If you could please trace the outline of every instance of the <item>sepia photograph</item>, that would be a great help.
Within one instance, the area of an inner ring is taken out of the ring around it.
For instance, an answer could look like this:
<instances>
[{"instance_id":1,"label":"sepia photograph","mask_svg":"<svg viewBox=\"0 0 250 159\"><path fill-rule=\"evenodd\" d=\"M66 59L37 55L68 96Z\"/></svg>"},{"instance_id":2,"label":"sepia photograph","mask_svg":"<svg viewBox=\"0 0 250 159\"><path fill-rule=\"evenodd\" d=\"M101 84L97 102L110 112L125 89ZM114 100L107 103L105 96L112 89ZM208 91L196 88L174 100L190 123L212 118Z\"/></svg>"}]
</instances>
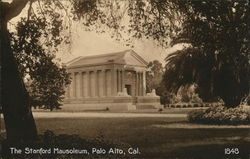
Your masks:
<instances>
[{"instance_id":1,"label":"sepia photograph","mask_svg":"<svg viewBox=\"0 0 250 159\"><path fill-rule=\"evenodd\" d=\"M250 159L250 0L245 0L0 0L0 155L1 159L122 159Z\"/></svg>"}]
</instances>

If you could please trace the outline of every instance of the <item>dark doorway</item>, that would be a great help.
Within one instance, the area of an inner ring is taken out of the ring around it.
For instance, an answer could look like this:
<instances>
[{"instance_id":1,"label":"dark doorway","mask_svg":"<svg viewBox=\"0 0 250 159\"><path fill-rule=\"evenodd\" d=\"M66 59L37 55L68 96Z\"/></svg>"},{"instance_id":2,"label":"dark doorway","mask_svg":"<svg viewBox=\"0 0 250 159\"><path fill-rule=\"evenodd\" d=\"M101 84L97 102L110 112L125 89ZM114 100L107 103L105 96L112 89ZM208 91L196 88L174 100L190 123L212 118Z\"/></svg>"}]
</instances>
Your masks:
<instances>
[{"instance_id":1,"label":"dark doorway","mask_svg":"<svg viewBox=\"0 0 250 159\"><path fill-rule=\"evenodd\" d=\"M132 95L131 89L131 85L125 85L126 90L127 88L127 93L128 95Z\"/></svg>"}]
</instances>

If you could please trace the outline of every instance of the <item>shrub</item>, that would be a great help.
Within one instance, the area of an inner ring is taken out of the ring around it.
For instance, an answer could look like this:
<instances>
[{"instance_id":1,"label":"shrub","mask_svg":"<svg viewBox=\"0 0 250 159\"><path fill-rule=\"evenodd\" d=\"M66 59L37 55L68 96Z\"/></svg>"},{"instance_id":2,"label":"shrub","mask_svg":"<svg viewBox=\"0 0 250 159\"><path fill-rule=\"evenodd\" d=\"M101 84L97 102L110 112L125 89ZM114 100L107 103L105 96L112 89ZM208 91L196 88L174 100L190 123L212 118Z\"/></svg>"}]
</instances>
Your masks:
<instances>
[{"instance_id":1,"label":"shrub","mask_svg":"<svg viewBox=\"0 0 250 159\"><path fill-rule=\"evenodd\" d=\"M242 107L232 108L227 109L226 107L222 106L214 106L204 110L196 110L189 112L188 116L188 120L191 122L195 123L210 124L217 124L221 125L223 124L230 125L249 124L250 124L250 112L245 111Z\"/></svg>"},{"instance_id":2,"label":"shrub","mask_svg":"<svg viewBox=\"0 0 250 159\"><path fill-rule=\"evenodd\" d=\"M212 103L207 103L206 102L205 107L209 107L213 106Z\"/></svg>"},{"instance_id":3,"label":"shrub","mask_svg":"<svg viewBox=\"0 0 250 159\"><path fill-rule=\"evenodd\" d=\"M195 107L199 107L198 103L196 103L192 106ZM202 107L204 105L201 104L200 106Z\"/></svg>"},{"instance_id":4,"label":"shrub","mask_svg":"<svg viewBox=\"0 0 250 159\"><path fill-rule=\"evenodd\" d=\"M195 105L193 103L189 103L188 102L187 107L193 107Z\"/></svg>"},{"instance_id":5,"label":"shrub","mask_svg":"<svg viewBox=\"0 0 250 159\"><path fill-rule=\"evenodd\" d=\"M179 108L181 108L181 106L182 105L178 104L174 107Z\"/></svg>"}]
</instances>

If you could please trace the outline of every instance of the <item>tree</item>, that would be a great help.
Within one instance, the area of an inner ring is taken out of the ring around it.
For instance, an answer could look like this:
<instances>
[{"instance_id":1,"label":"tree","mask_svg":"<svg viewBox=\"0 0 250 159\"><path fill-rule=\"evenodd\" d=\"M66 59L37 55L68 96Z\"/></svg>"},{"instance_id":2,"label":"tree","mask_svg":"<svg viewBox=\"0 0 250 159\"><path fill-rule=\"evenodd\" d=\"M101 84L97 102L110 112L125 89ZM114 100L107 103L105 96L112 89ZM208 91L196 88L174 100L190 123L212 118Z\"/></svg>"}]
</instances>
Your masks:
<instances>
[{"instance_id":1,"label":"tree","mask_svg":"<svg viewBox=\"0 0 250 159\"><path fill-rule=\"evenodd\" d=\"M250 5L249 1L213 1L205 0L201 1L185 0L154 0L150 1L130 1L128 9L128 13L131 19L129 26L133 37L140 38L144 37L153 39L158 41L160 45L164 46L180 44L185 44L185 48L168 56L166 60L167 63L165 76L167 89L175 93L182 86L194 83L197 84L200 95L204 101L219 97L224 101L226 107L234 107L238 106L243 98L249 94L250 82L249 84L250 74L250 53L249 55L250 41Z\"/></svg>"},{"instance_id":2,"label":"tree","mask_svg":"<svg viewBox=\"0 0 250 159\"><path fill-rule=\"evenodd\" d=\"M158 41L160 45L164 46L180 44L185 44L185 48L170 55L166 59L167 64L166 67L165 80L166 88L170 91L176 93L180 87L196 83L201 97L205 102L218 97L222 99L227 107L235 107L239 105L241 100L249 94L250 58L249 49L250 31L250 5L249 1L213 1L205 0L201 1L185 0L153 0L151 1L130 1L129 6L128 13L130 17L130 29L133 37L140 38L144 37L151 38Z\"/></svg>"},{"instance_id":3,"label":"tree","mask_svg":"<svg viewBox=\"0 0 250 159\"><path fill-rule=\"evenodd\" d=\"M7 139L12 141L33 140L37 137L37 130L31 110L31 105L34 104L34 100L30 101L29 94L22 79L29 75L32 81L31 90L39 88L39 92L34 93L34 91L31 92L32 99L36 99L38 95L43 102L35 100L41 107L41 104L47 107L49 102L51 105L51 100L59 102L64 91L58 88L65 84L69 83L66 76L64 68L58 67L54 60L55 54L58 50L57 47L63 40L66 43L70 43L69 39L70 33L70 19L78 20L82 19L85 26L92 26L94 21L98 19L92 19L95 17L101 18L103 14L97 9L97 1L84 0L84 1L71 0L67 2L44 0L43 1L37 0L14 0L10 3L0 1L0 16L1 23L0 42L1 50L0 54L1 78L1 103L7 134ZM17 27L17 33L10 35L7 25L11 19L18 16L25 7L28 6L27 17L21 20ZM51 96L45 96L46 100L42 99L41 93L48 92L48 87L54 89ZM37 74L41 75L42 72L50 70L43 78L38 78ZM69 30L68 35L62 34L64 29ZM57 107L59 103L54 103L50 109ZM61 79L61 81L54 81L53 78L57 79ZM70 9L66 7L71 4L72 8ZM53 77L56 73L59 77ZM46 85L43 90L40 88ZM66 20L69 24L64 24ZM59 92L53 92L55 90L59 90Z\"/></svg>"},{"instance_id":4,"label":"tree","mask_svg":"<svg viewBox=\"0 0 250 159\"><path fill-rule=\"evenodd\" d=\"M53 49L48 49L51 45L51 41L41 43L41 39L45 39L48 33L45 28L46 28L45 22L41 19L35 18L32 13L27 22L27 18L22 18L18 23L16 27L16 31L11 34L11 46L14 53L15 58L18 64L19 71L22 78L26 80L25 84L30 96L30 106L37 107L51 110L60 108L64 93L65 93L64 89L70 82L69 75L66 71L66 68L57 62L55 54ZM61 44L61 41L58 41L56 45Z\"/></svg>"},{"instance_id":5,"label":"tree","mask_svg":"<svg viewBox=\"0 0 250 159\"><path fill-rule=\"evenodd\" d=\"M10 38L9 33L7 27L7 22L14 17L18 15L25 6L28 1L13 1L12 4L1 2L0 3L1 28L0 32L1 42L1 60L0 58L1 64L1 95L2 99L1 101L2 109L4 116L5 125L7 133L7 138L10 140L32 140L36 138L37 134L36 126L33 117L30 107L28 94L21 77L18 71L18 67L14 57L13 52L10 46Z\"/></svg>"},{"instance_id":6,"label":"tree","mask_svg":"<svg viewBox=\"0 0 250 159\"><path fill-rule=\"evenodd\" d=\"M221 1L213 1L205 0L201 1L185 0L155 0L147 1L137 0L135 1L131 0L126 3L127 12L129 17L129 25L127 26L130 37L137 38L147 38L155 40L162 46L166 47L170 45L185 44L185 48L170 55L166 59L167 63L165 77L166 75L166 88L170 91L176 93L180 87L196 83L198 87L199 94L204 101L213 100L220 97L224 102L226 107L235 107L239 105L242 99L249 94L250 86L250 56L249 52L250 48L250 1L229 1L225 0ZM117 14L113 14L114 20L121 19L119 10ZM120 25L114 25L117 31L124 26Z\"/></svg>"},{"instance_id":7,"label":"tree","mask_svg":"<svg viewBox=\"0 0 250 159\"><path fill-rule=\"evenodd\" d=\"M161 104L164 104L171 103L171 99L173 95L168 91L167 91L165 86L163 82L162 83L164 73L164 69L162 65L158 60L153 60L155 61L150 61L147 66L146 79L146 92L150 92L154 89L156 90L156 94L160 96L160 100Z\"/></svg>"},{"instance_id":8,"label":"tree","mask_svg":"<svg viewBox=\"0 0 250 159\"><path fill-rule=\"evenodd\" d=\"M26 75L27 68L32 77L36 77L35 73L41 73L42 69L47 69L44 67L39 67L46 63L51 62L54 58L52 54L56 49L45 54L46 50L42 46L46 46L53 49L59 44L62 39L60 32L62 24L60 20L63 15L59 16L57 12L53 10L52 6L48 7L50 3L45 1L43 2L46 12L42 9L35 15L32 7L33 1L31 0L14 0L10 3L0 1L1 21L1 81L1 99L2 109L3 111L7 134L7 139L15 141L26 140L34 140L37 135L36 127L31 110L31 102L22 77ZM21 21L22 24L19 25L17 36L12 39L13 44L11 49L11 37L7 28L7 23L13 18L19 15L19 14L29 1L29 6L27 19ZM54 63L50 63L50 71L54 69L54 72L66 72L62 69L56 70L58 68ZM37 84L41 84L43 82L44 85L49 84L43 81L47 77L39 79L37 78L32 80ZM39 44L41 35L45 37L43 43ZM24 67L18 67L18 62L23 64ZM21 68L21 75L17 68ZM55 95L53 98L59 96ZM14 58L17 57L18 61ZM21 51L25 51L25 54ZM38 70L34 70L35 67Z\"/></svg>"},{"instance_id":9,"label":"tree","mask_svg":"<svg viewBox=\"0 0 250 159\"><path fill-rule=\"evenodd\" d=\"M242 97L249 93L249 26L249 2L245 1L238 2L225 0L214 2L207 1L175 0L144 0L115 1L79 0L72 0L62 3L57 0L53 1L47 0L42 1L24 0L14 0L10 3L0 1L1 30L0 35L1 41L1 82L2 106L7 133L7 138L14 140L23 140L34 139L37 133L33 117L30 108L29 97L22 78L18 70L18 66L11 48L9 32L6 24L13 18L19 15L25 6L29 4L28 8L27 25L35 25L34 20L47 25L45 29L47 35L44 40L51 43L48 48L53 48L55 54L58 44L64 37L61 31L71 25L64 25L62 20L65 17L79 21L90 29L95 30L100 32L112 29L112 34L116 35L117 39L121 38L123 31L131 38L148 38L158 41L161 46L169 46L169 44L188 43L190 47L178 53L170 55L167 59L166 74L168 80L165 86L174 92L177 88L188 83L194 82L198 84L199 88L206 94L216 95L222 98L228 107L233 107L238 105ZM69 3L72 7L69 15L65 6ZM188 70L181 62L188 64L192 64ZM187 59L198 59L193 64ZM33 8L32 3L36 3L37 9ZM39 41L31 41L38 45ZM39 36L39 34L34 34L34 36ZM26 31L23 31L25 37Z\"/></svg>"},{"instance_id":10,"label":"tree","mask_svg":"<svg viewBox=\"0 0 250 159\"><path fill-rule=\"evenodd\" d=\"M150 61L147 66L147 70L148 69L146 73L146 90L147 92L151 92L153 89L157 89L159 87L162 80L163 72L164 74L163 69L163 67L161 63L157 60L153 60L155 61Z\"/></svg>"},{"instance_id":11,"label":"tree","mask_svg":"<svg viewBox=\"0 0 250 159\"><path fill-rule=\"evenodd\" d=\"M250 64L250 44L249 46L250 40L250 3L247 1L218 1L214 2L210 1L184 1L176 3L177 9L184 17L181 23L182 28L173 39L172 43L187 43L190 45L182 50L169 55L166 59L167 63L165 77L166 75L166 87L176 92L179 87L185 85L194 83L198 84L200 95L205 101L214 97L218 97L222 99L227 107L234 107L238 106L243 98L249 94Z\"/></svg>"},{"instance_id":12,"label":"tree","mask_svg":"<svg viewBox=\"0 0 250 159\"><path fill-rule=\"evenodd\" d=\"M196 92L197 85L193 84L191 85L186 85L182 87L180 87L177 93L177 97L175 97L179 99L178 103L179 102L183 102L188 103L186 102L193 103L202 103L202 101L199 97L199 96Z\"/></svg>"},{"instance_id":13,"label":"tree","mask_svg":"<svg viewBox=\"0 0 250 159\"><path fill-rule=\"evenodd\" d=\"M84 0L84 1L71 0L67 2L44 0L43 1L37 0L14 0L10 3L0 1L1 30L0 34L1 50L1 64L1 106L3 111L7 134L7 139L12 141L33 140L37 137L37 132L31 109L32 102L26 89L23 79L28 74L30 75L32 83L31 87L35 89L38 87L47 85L47 87L40 92L32 93L33 99L37 96L42 97L40 93L48 91L48 87L56 89L64 84L66 84L70 81L61 76L66 76L64 68L58 68L54 62L54 56L57 51L58 45L63 41L70 43L69 39L70 31L66 37L63 33L63 30L70 30L70 23L71 19L78 20L84 20L83 25L88 26L92 26L96 16L100 18L102 14L97 7L97 1ZM27 5L27 18L21 20L17 29L17 34L12 36L12 46L11 43L11 36L7 27L8 22L13 18L18 16L25 7ZM62 90L55 95L44 97L48 100L61 100L60 95L64 93ZM56 78L63 79L60 81L47 81L52 76L57 72L60 77ZM49 69L51 74L46 74L43 78L39 79L36 74L40 74ZM51 102L44 99L42 105L46 105ZM44 67L44 61L49 67ZM67 7L70 3L72 10ZM54 103L57 108L59 103ZM52 82L58 82L53 85L52 87ZM66 20L69 24L64 24ZM19 67L21 71L19 72Z\"/></svg>"}]
</instances>

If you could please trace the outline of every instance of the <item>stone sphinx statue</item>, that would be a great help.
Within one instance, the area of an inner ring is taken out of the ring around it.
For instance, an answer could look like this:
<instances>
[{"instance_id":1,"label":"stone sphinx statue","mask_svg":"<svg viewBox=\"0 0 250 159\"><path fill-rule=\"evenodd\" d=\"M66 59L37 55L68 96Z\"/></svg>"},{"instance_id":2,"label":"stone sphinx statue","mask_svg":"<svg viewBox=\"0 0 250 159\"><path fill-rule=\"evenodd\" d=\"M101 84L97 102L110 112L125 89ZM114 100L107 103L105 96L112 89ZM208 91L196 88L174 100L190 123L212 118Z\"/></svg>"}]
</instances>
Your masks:
<instances>
[{"instance_id":1,"label":"stone sphinx statue","mask_svg":"<svg viewBox=\"0 0 250 159\"><path fill-rule=\"evenodd\" d=\"M126 97L131 95L128 95L127 90L127 88L123 88L123 91L122 92L118 92L117 96L126 96Z\"/></svg>"},{"instance_id":2,"label":"stone sphinx statue","mask_svg":"<svg viewBox=\"0 0 250 159\"><path fill-rule=\"evenodd\" d=\"M147 96L156 97L156 95L157 97L156 92L154 88L151 93L147 93Z\"/></svg>"}]
</instances>

